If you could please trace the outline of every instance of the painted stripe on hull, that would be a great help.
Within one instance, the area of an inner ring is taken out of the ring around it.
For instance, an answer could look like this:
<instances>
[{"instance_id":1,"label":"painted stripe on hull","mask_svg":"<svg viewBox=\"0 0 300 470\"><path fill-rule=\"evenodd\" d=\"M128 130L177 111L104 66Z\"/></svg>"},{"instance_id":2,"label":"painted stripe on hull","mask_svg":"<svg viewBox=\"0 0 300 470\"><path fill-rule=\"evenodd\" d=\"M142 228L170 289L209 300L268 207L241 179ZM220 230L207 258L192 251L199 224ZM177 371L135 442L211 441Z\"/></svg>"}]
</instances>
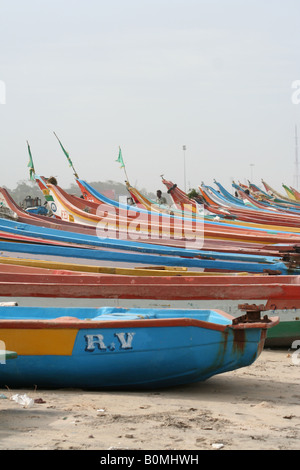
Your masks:
<instances>
[{"instance_id":1,"label":"painted stripe on hull","mask_svg":"<svg viewBox=\"0 0 300 470\"><path fill-rule=\"evenodd\" d=\"M68 330L64 329L50 330L22 329L8 329L4 327L1 327L0 332L0 340L3 341L7 349L17 350L18 355L72 355L73 346L78 330Z\"/></svg>"}]
</instances>

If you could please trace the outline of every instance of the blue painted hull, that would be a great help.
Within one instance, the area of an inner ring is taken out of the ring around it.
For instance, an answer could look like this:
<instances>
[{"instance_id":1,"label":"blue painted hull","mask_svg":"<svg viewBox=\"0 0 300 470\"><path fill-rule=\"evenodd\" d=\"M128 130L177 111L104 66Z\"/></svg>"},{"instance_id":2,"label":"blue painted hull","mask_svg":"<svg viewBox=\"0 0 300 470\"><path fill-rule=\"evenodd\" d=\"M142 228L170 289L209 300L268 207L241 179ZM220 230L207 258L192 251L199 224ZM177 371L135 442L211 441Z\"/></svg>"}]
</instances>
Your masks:
<instances>
[{"instance_id":1,"label":"blue painted hull","mask_svg":"<svg viewBox=\"0 0 300 470\"><path fill-rule=\"evenodd\" d=\"M36 385L40 388L74 387L91 389L152 388L171 386L203 381L214 375L250 365L256 360L262 350L266 331L273 323L266 323L237 326L232 325L232 317L217 311L203 311L134 309L130 310L109 308L99 309L33 309L17 307L0 309L0 340L9 342L9 348L14 344L18 357L14 360L1 365L0 385L12 388L32 387ZM42 345L37 341L38 354L34 354L34 343L40 330L45 335L50 330L62 338L64 328L67 336L73 328L75 341L66 336L65 342L70 344L70 352L59 353L60 344L49 344L46 335ZM71 315L75 321L68 319L64 320L65 315ZM25 341L32 336L30 344ZM57 315L62 315L62 319L57 319ZM14 341L11 336L20 338Z\"/></svg>"},{"instance_id":2,"label":"blue painted hull","mask_svg":"<svg viewBox=\"0 0 300 470\"><path fill-rule=\"evenodd\" d=\"M77 248L65 246L47 245L28 243L16 243L12 242L0 241L0 251L8 253L15 253L27 255L37 255L44 259L48 259L45 257L54 257L90 260L105 262L109 262L111 266L135 265L172 266L177 266L198 269L212 269L222 271L231 271L257 273L262 273L269 269L285 274L298 274L300 269L287 267L284 262L279 261L271 257L261 257L253 255L237 256L216 252L213 259L210 258L212 252L207 252L200 257L190 258L182 256L172 256L156 253L142 253L131 251L116 250L105 248L99 250L87 248Z\"/></svg>"},{"instance_id":3,"label":"blue painted hull","mask_svg":"<svg viewBox=\"0 0 300 470\"><path fill-rule=\"evenodd\" d=\"M109 238L102 238L95 236L77 233L75 234L71 232L35 226L3 219L0 219L0 229L9 233L17 235L28 235L39 242L44 240L47 242L70 243L85 247L112 250L131 253L141 253L149 255L158 255L191 258L195 258L200 256L204 259L214 258L226 261L238 261L242 262L272 264L278 263L278 258L273 256L265 256L256 254L230 253L215 252L206 250L172 247L162 245L158 245L142 242ZM30 246L27 251L31 251Z\"/></svg>"},{"instance_id":4,"label":"blue painted hull","mask_svg":"<svg viewBox=\"0 0 300 470\"><path fill-rule=\"evenodd\" d=\"M234 353L233 340L229 336L224 353L224 345L219 334L204 335L195 328L172 328L172 336L162 328L148 328L146 331L131 329L136 338L134 350L121 352L104 351L97 351L91 354L84 352L86 331L81 331L78 335L72 356L20 356L11 363L5 365L5 369L1 370L1 386L20 387L60 387L108 388L155 387L170 386L206 380L213 375L250 365L257 358L257 343L260 339L259 333L246 334L247 347L243 354ZM116 329L106 331L107 340L112 342ZM160 342L161 346L157 349L152 345ZM166 345L166 336L170 337Z\"/></svg>"}]
</instances>

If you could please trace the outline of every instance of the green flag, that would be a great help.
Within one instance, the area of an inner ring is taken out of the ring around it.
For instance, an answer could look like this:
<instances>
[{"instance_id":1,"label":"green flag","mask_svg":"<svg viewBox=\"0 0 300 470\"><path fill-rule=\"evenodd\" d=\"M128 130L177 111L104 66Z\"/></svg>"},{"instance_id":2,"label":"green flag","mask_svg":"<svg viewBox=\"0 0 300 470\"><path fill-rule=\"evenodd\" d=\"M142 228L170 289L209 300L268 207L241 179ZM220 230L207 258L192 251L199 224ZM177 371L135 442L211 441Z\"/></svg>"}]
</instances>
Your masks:
<instances>
[{"instance_id":1,"label":"green flag","mask_svg":"<svg viewBox=\"0 0 300 470\"><path fill-rule=\"evenodd\" d=\"M70 158L69 154L65 149L62 144L60 140L55 133L54 131L54 134L58 141L62 149L68 160L70 168L71 167L72 167L76 178L78 178L78 176L75 170L72 162Z\"/></svg>"},{"instance_id":2,"label":"green flag","mask_svg":"<svg viewBox=\"0 0 300 470\"><path fill-rule=\"evenodd\" d=\"M27 143L29 156L29 160L28 165L30 176L30 180L35 181L35 171L32 157L30 147L28 141Z\"/></svg>"},{"instance_id":3,"label":"green flag","mask_svg":"<svg viewBox=\"0 0 300 470\"><path fill-rule=\"evenodd\" d=\"M72 166L73 166L72 162L69 156L69 154L64 148L61 142L55 133L54 134L56 137L61 147L69 162L69 165Z\"/></svg>"},{"instance_id":4,"label":"green flag","mask_svg":"<svg viewBox=\"0 0 300 470\"><path fill-rule=\"evenodd\" d=\"M122 155L121 149L119 146L119 152L118 159L116 161L121 164L121 167L119 168L125 168L125 167Z\"/></svg>"}]
</instances>

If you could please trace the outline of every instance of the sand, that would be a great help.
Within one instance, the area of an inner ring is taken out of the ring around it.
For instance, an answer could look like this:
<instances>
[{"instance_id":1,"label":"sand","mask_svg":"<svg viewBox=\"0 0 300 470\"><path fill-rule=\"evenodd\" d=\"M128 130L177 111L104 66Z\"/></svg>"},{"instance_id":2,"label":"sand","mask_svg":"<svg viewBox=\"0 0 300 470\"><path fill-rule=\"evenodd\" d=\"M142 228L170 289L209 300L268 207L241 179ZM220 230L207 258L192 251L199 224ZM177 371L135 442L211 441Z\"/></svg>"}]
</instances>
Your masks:
<instances>
[{"instance_id":1,"label":"sand","mask_svg":"<svg viewBox=\"0 0 300 470\"><path fill-rule=\"evenodd\" d=\"M60 390L14 390L0 389L0 450L93 450L114 452L120 449L126 456L126 451L151 450L172 451L199 450L290 450L299 448L300 432L300 365L294 351L265 349L255 363L249 367L215 376L205 382L155 391L104 391ZM25 394L34 400L33 406L26 408L10 398L17 393Z\"/></svg>"}]
</instances>

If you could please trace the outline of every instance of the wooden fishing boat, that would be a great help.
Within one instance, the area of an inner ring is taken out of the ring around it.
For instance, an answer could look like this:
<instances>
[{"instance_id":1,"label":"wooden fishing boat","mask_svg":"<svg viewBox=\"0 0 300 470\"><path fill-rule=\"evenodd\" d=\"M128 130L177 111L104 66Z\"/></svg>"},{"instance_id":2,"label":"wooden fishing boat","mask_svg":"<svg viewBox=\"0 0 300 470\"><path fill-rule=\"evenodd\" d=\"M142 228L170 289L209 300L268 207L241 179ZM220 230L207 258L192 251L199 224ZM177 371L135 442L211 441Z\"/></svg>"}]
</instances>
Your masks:
<instances>
[{"instance_id":1,"label":"wooden fishing boat","mask_svg":"<svg viewBox=\"0 0 300 470\"><path fill-rule=\"evenodd\" d=\"M11 256L11 252L31 256L35 255L44 259L58 258L62 261L67 258L107 262L110 266L129 267L135 264L142 266L149 265L161 265L192 268L196 270L232 271L261 273L267 270L272 270L282 274L297 274L299 268L297 260L297 253L289 253L283 249L285 257L278 247L276 252L266 250L264 254L259 252L247 252L227 250L213 251L173 247L106 238L102 238L86 235L26 224L21 224L7 220L0 220L0 248Z\"/></svg>"},{"instance_id":2,"label":"wooden fishing boat","mask_svg":"<svg viewBox=\"0 0 300 470\"><path fill-rule=\"evenodd\" d=\"M211 227L207 226L202 234L203 240L199 239L190 241L190 244L204 243L206 251L214 248L218 251L234 252L238 249L241 254L241 247L248 246L247 253L251 254L258 253L255 249L249 250L250 243L253 243L252 247L257 247L260 250L263 243L273 244L277 243L294 244L299 243L299 235L291 233L286 235L279 233L277 235L258 231L244 230L220 226ZM51 243L54 244L53 238L60 240L61 244L69 243L82 244L83 234L88 239L90 244L94 246L100 243L95 231L87 232L85 228L80 231L81 235L81 242L76 234L76 236L66 232L66 228L71 228L72 223L64 222L63 226L54 225L47 221L27 219L28 225L21 226L14 222L13 228L9 226L10 221L6 221L2 219L1 223L3 239L35 241L32 237L41 237L43 243L50 243L49 237L51 237ZM184 248L182 239L178 242L171 243L170 238L164 238L156 243L157 239L150 240L152 245L155 244L171 246L180 246ZM65 229L63 235L62 232L49 235L52 227L60 230ZM153 247L143 245L143 250L149 249L153 251ZM106 237L106 246L112 243L110 239ZM72 227L72 232L78 233L76 224L76 228ZM186 250L184 256L190 256ZM123 242L119 240L118 243L119 247ZM238 246L234 249L233 244ZM263 251L258 252L263 255ZM264 255L267 253L265 248ZM43 227L39 229L36 226ZM5 233L9 230L9 234ZM213 256L211 252L209 256ZM36 240L40 243L42 241ZM104 243L102 239L101 243Z\"/></svg>"},{"instance_id":3,"label":"wooden fishing boat","mask_svg":"<svg viewBox=\"0 0 300 470\"><path fill-rule=\"evenodd\" d=\"M159 204L149 199L138 191L134 186L133 188L127 180L126 185L127 189L131 196L134 200L138 200L140 205L142 205L146 210L151 211L158 211L164 213L172 214L181 216L196 217L200 214L197 206L194 201L187 200L186 204L179 206L175 204L171 207L166 204Z\"/></svg>"},{"instance_id":4,"label":"wooden fishing boat","mask_svg":"<svg viewBox=\"0 0 300 470\"><path fill-rule=\"evenodd\" d=\"M167 187L167 191L170 195L175 205L178 209L185 210L185 208L189 208L190 211L193 212L197 213L199 210L198 205L195 200L189 198L186 193L183 192L177 185L172 182L168 180L166 180L162 175L162 183Z\"/></svg>"},{"instance_id":5,"label":"wooden fishing boat","mask_svg":"<svg viewBox=\"0 0 300 470\"><path fill-rule=\"evenodd\" d=\"M238 225L242 222L247 223L249 227L259 226L266 229L271 227L275 230L299 232L300 218L300 214L288 212L281 208L281 213L273 207L271 208L258 203L250 196L243 192L243 197L238 199L229 194L221 184L215 181L219 189L219 194L212 188L203 184L199 188L202 196L205 202L204 207L209 211L219 216L228 218L229 214L234 220L234 225ZM163 179L163 182L170 192L177 207L183 207L188 203L189 199L186 194L181 191L177 186L170 181ZM246 206L242 199L247 200L252 207ZM229 220L222 220L223 224ZM196 202L192 203L197 206Z\"/></svg>"},{"instance_id":6,"label":"wooden fishing boat","mask_svg":"<svg viewBox=\"0 0 300 470\"><path fill-rule=\"evenodd\" d=\"M204 240L204 243L200 250L197 243L189 249L185 243L170 243L161 241L160 243L149 243L145 240L140 241L124 240L121 238L117 239L106 237L99 237L94 233L68 231L69 226L65 226L63 230L56 226L45 226L28 223L21 223L4 219L0 219L0 239L5 240L50 244L57 244L73 246L94 247L109 247L115 249L123 249L153 253L170 254L188 257L201 255L202 252L210 252L209 256L213 256L214 251L239 255L246 254L252 255L269 256L281 258L283 253L294 252L295 248L294 244L290 243L272 245L254 244L240 242L235 245L226 241L221 243L211 240L210 241Z\"/></svg>"},{"instance_id":7,"label":"wooden fishing boat","mask_svg":"<svg viewBox=\"0 0 300 470\"><path fill-rule=\"evenodd\" d=\"M142 217L150 214L153 210L158 211L164 216L163 221L169 220L170 215L175 216L175 222L177 218L181 219L185 216L193 220L199 218L203 219L203 214L198 211L196 202L189 199L186 195L181 206L184 210L176 211L165 210L160 206L148 200L144 196L140 196L144 202L145 210L142 210L136 207L128 206L109 200L106 198L98 199L98 203L90 202L90 198L83 200L70 195L65 192L58 186L49 185L43 177L37 177L36 179L45 196L50 200L55 202L54 206L58 216L67 220L76 221L83 223L82 219L87 220L89 225L95 225L95 220L96 210L104 206L106 211L111 210L112 215L117 214L120 222L124 216L135 219L139 214L139 220L146 220ZM127 182L127 189L135 195L140 193ZM93 189L86 182L80 181L81 188L83 183L91 190ZM218 212L226 219L227 213L223 209L223 212ZM93 204L90 208L86 208L86 204ZM187 209L188 206L192 206L190 210ZM86 192L82 190L84 195L86 196ZM207 220L214 220L208 217ZM98 211L98 217L101 213ZM168 186L172 183L168 182ZM178 187L176 191L180 191ZM157 223L154 219L153 223ZM188 212L185 214L185 209ZM82 211L86 212L83 215Z\"/></svg>"},{"instance_id":8,"label":"wooden fishing boat","mask_svg":"<svg viewBox=\"0 0 300 470\"><path fill-rule=\"evenodd\" d=\"M278 192L273 188L266 182L262 179L261 181L265 188L267 193L273 197L278 199L280 201L291 204L296 205L299 207L299 201L297 204L297 201L290 201L292 200L288 197L285 197L285 196Z\"/></svg>"},{"instance_id":9,"label":"wooden fishing boat","mask_svg":"<svg viewBox=\"0 0 300 470\"><path fill-rule=\"evenodd\" d=\"M297 264L293 264L288 255L286 260L266 256L252 255L235 255L230 253L214 252L199 253L193 256L191 252L181 256L156 252L148 253L142 251L117 249L75 247L66 245L52 244L27 243L7 241L0 241L0 246L3 256L20 256L24 258L29 258L36 257L39 259L67 262L72 259L87 265L87 261L105 266L125 267L146 266L159 266L163 265L171 267L186 267L195 270L205 271L238 272L260 273L267 272L275 272L278 274L299 274L299 261L295 258Z\"/></svg>"},{"instance_id":10,"label":"wooden fishing boat","mask_svg":"<svg viewBox=\"0 0 300 470\"><path fill-rule=\"evenodd\" d=\"M149 266L129 268L124 268L109 266L103 266L88 264L83 264L72 262L61 262L39 259L17 257L19 258L0 256L0 265L11 265L18 266L17 271L21 270L25 267L43 268L49 270L62 270L66 272L92 273L107 274L115 274L129 276L133 275L134 276L174 276L178 277L182 276L216 276L231 276L229 277L243 276L249 273L244 272L237 272L233 273L229 272L210 272L194 271L185 267L153 266ZM260 276L260 274L254 274L254 276Z\"/></svg>"},{"instance_id":11,"label":"wooden fishing boat","mask_svg":"<svg viewBox=\"0 0 300 470\"><path fill-rule=\"evenodd\" d=\"M58 230L76 233L80 233L84 235L97 237L97 231L96 227L65 221L57 218L33 216L22 210L13 200L9 194L5 189L0 187L0 204L12 212L12 220L22 223L30 224L31 228L33 226L48 228L53 228ZM177 239L169 237L169 238L144 237L139 233L139 241L142 241L153 244L161 244L169 246L185 247L187 240L183 237ZM253 249L253 243L245 240L229 239L222 241L221 249L224 250L248 250L248 252ZM220 250L220 245L219 240L208 236L207 235L203 241L203 249L213 249ZM272 248L268 245L259 242L255 243L255 250L261 249L264 253ZM116 236L123 239L127 238L126 233L117 232ZM0 219L0 225L3 225L3 220Z\"/></svg>"},{"instance_id":12,"label":"wooden fishing boat","mask_svg":"<svg viewBox=\"0 0 300 470\"><path fill-rule=\"evenodd\" d=\"M293 213L290 211L284 210L278 211L275 207L269 208L257 203L250 195L248 195L243 191L239 192L241 197L238 201L236 198L234 202L228 199L230 195L224 194L224 188L218 183L216 183L223 193L223 198L221 199L220 195L212 188L208 186L202 185L202 191L209 191L210 196L214 198L216 202L218 200L219 208L223 207L225 208L240 221L259 224L269 226L277 227L278 230L289 231L295 233L299 231L300 219L300 213ZM249 204L250 205L245 205L245 201Z\"/></svg>"},{"instance_id":13,"label":"wooden fishing boat","mask_svg":"<svg viewBox=\"0 0 300 470\"><path fill-rule=\"evenodd\" d=\"M288 226L293 226L294 224L297 228L297 222L299 222L300 215L300 211L299 207L288 205L281 203L276 203L269 200L268 201L264 199L263 200L254 193L250 195L246 193L242 190L237 185L233 184L238 192L241 199L247 200L254 206L263 211L262 214L268 214L268 216L274 216L278 219L279 223L284 223Z\"/></svg>"},{"instance_id":14,"label":"wooden fishing boat","mask_svg":"<svg viewBox=\"0 0 300 470\"><path fill-rule=\"evenodd\" d=\"M98 307L102 306L148 308L164 308L211 309L216 308L227 312L234 316L238 316L240 312L239 305L260 304L280 317L280 323L271 331L272 339L268 336L266 342L267 346L290 346L292 342L300 338L300 276L248 275L197 275L183 271L171 272L168 276L168 270L156 271L154 276L152 270L144 270L142 275L138 275L136 270L129 270L123 274L113 272L111 267L96 273L96 267L86 265L86 271L79 271L80 267L72 271L73 265L54 266L62 269L51 269L51 265L39 262L35 265L21 265L21 260L15 260L16 264L0 264L0 301L4 302L15 301L19 306L62 307Z\"/></svg>"},{"instance_id":15,"label":"wooden fishing boat","mask_svg":"<svg viewBox=\"0 0 300 470\"><path fill-rule=\"evenodd\" d=\"M298 276L202 276L150 276L85 273L62 270L47 270L40 268L19 267L7 265L1 266L0 277L0 298L2 302L14 301L21 305L53 305L68 306L89 304L90 306L109 305L120 306L124 304L139 307L171 305L175 307L210 308L214 305L234 315L238 314L238 305L249 303L263 303L266 309L273 310L286 321L290 313L294 315L293 321L299 316L300 300L300 284Z\"/></svg>"},{"instance_id":16,"label":"wooden fishing boat","mask_svg":"<svg viewBox=\"0 0 300 470\"><path fill-rule=\"evenodd\" d=\"M19 207L4 188L0 188L0 203L14 214L12 220L28 224L32 227L38 227L51 228L66 232L79 233L83 235L97 237L97 231L96 227L65 221L57 218L34 216L28 214ZM271 245L279 242L278 238L270 238L258 240L258 237L238 239L236 235L228 235L223 237L221 233L216 236L206 228L204 238L201 242L203 250L231 251L232 252L236 251L241 252L266 254L274 249L274 255L277 247L273 249ZM143 237L140 233L138 240L141 242L170 246L185 247L189 240L184 237L179 238L165 237L158 238L150 236ZM115 234L117 238L126 239L128 234L119 231ZM298 241L294 239L285 240L285 246L289 243L290 249ZM27 226L21 226L22 233L30 231L24 228ZM4 226L4 220L0 218L0 228ZM16 230L18 225L14 225Z\"/></svg>"},{"instance_id":17,"label":"wooden fishing boat","mask_svg":"<svg viewBox=\"0 0 300 470\"><path fill-rule=\"evenodd\" d=\"M288 201L280 200L276 198L270 196L259 188L252 184L249 188L251 199L252 204L256 204L260 208L267 209L269 210L292 215L297 215L299 218L300 212L300 208L299 201ZM240 197L244 198L249 196L245 192L240 186L233 183L232 185L234 189L238 191Z\"/></svg>"},{"instance_id":18,"label":"wooden fishing boat","mask_svg":"<svg viewBox=\"0 0 300 470\"><path fill-rule=\"evenodd\" d=\"M287 186L284 184L282 184L282 186L284 189L289 199L293 201L296 201L297 199L294 194L292 190Z\"/></svg>"},{"instance_id":19,"label":"wooden fishing boat","mask_svg":"<svg viewBox=\"0 0 300 470\"><path fill-rule=\"evenodd\" d=\"M219 311L156 309L75 309L3 307L0 310L0 338L9 350L18 350L18 358L9 362L1 369L0 380L1 386L12 388L32 387L51 388L123 389L168 387L206 380L211 376L251 365L262 351L267 331L278 323L278 318L260 318L260 313L254 315L250 312L238 319Z\"/></svg>"},{"instance_id":20,"label":"wooden fishing boat","mask_svg":"<svg viewBox=\"0 0 300 470\"><path fill-rule=\"evenodd\" d=\"M132 239L149 237L153 239L165 238L166 239L184 239L192 236L194 237L203 238L203 224L202 219L183 220L183 218L157 212L141 211L136 208L102 204L92 210L91 206L87 212L85 209L85 201L81 199L76 201L60 188L56 186L48 184L47 187L53 202L51 206L53 211L63 220L96 227L98 233L107 233L111 237L117 237L120 232L123 239L128 237Z\"/></svg>"},{"instance_id":21,"label":"wooden fishing boat","mask_svg":"<svg viewBox=\"0 0 300 470\"><path fill-rule=\"evenodd\" d=\"M291 187L290 188L290 189L292 192L296 201L300 201L300 195L299 190L298 192L295 188Z\"/></svg>"},{"instance_id":22,"label":"wooden fishing boat","mask_svg":"<svg viewBox=\"0 0 300 470\"><path fill-rule=\"evenodd\" d=\"M194 218L181 218L164 214L157 218L157 214L145 213L140 213L134 221L129 220L125 211L122 217L114 214L114 209L108 214L109 209L107 206L103 212L103 218L98 210L98 214L86 213L81 209L77 207L68 200L66 193L56 186L51 185L47 185L56 205L60 212L63 218L102 229L102 227L107 227L109 236L116 237L118 233L123 232L122 239L128 234L129 239L136 239L137 236L143 238L149 237L153 239L162 238L166 240L172 239L176 239L199 240L199 244L205 239L212 239L244 241L256 243L289 243L294 236L294 243L299 242L300 230L298 227L290 227L252 223L247 223L240 221L216 221Z\"/></svg>"},{"instance_id":23,"label":"wooden fishing boat","mask_svg":"<svg viewBox=\"0 0 300 470\"><path fill-rule=\"evenodd\" d=\"M85 200L94 202L98 204L103 204L103 203L115 206L115 207L119 207L119 203L106 197L100 193L94 188L85 181L78 178L74 178L80 190L82 195ZM130 191L129 192L135 203L135 208L139 211L148 211L150 206L149 201L141 199L141 200L137 198L135 194ZM126 181L127 189L129 188Z\"/></svg>"},{"instance_id":24,"label":"wooden fishing boat","mask_svg":"<svg viewBox=\"0 0 300 470\"><path fill-rule=\"evenodd\" d=\"M192 232L192 236L197 238L201 244L209 242L209 244L220 242L229 244L254 243L298 243L299 239L293 239L290 237L299 236L297 227L288 227L269 225L249 224L248 222L247 226L240 226L241 222L237 222L236 225L232 225L216 224L212 225L206 221L204 221L203 227L198 225L189 226L185 220L184 225L184 230L182 230L182 222L177 221L179 228L173 220L170 225L170 218L165 218L167 214L163 214L163 219L159 220L159 224L157 225L157 220L149 220L149 212L146 220L141 218L137 224L131 227L134 235L135 228L139 226L138 233L139 240L143 241L149 237L149 230L151 233L151 243L159 242L161 236L163 238L162 242L166 244L174 244L178 246L178 241L182 243L185 239L183 233L188 237ZM57 197L56 203L59 207L63 197L64 200L61 208L63 214L70 214L65 218L73 221L77 210L76 206L69 204L74 201L68 200L68 196L58 187L52 188L43 181L39 183L44 192L47 191L51 193L50 196L53 200ZM110 236L117 237L119 233L122 239L131 238L131 234L128 232L130 223L126 217L120 225L121 219L117 218L118 226L115 218L111 219L105 217L105 224L110 224L114 232L110 232ZM90 214L82 214L81 210L80 217L81 222L94 227L97 225L97 216L93 216L93 220L89 220ZM114 201L114 207L119 204ZM56 196L53 199L54 192ZM144 211L144 215L148 211Z\"/></svg>"},{"instance_id":25,"label":"wooden fishing boat","mask_svg":"<svg viewBox=\"0 0 300 470\"><path fill-rule=\"evenodd\" d=\"M18 222L46 228L50 228L87 235L98 236L96 226L80 224L61 219L60 217L41 217L37 215L29 214L17 205L13 200L9 194L4 188L0 188L0 205L8 210L11 214L11 219ZM185 246L186 241L185 237L172 238L172 237L165 238L160 237L158 238L152 234L144 237L140 231L138 237L140 241L146 241L147 243L166 244L169 246ZM130 232L124 231L119 230L114 233L110 232L110 236L115 235L116 238L126 239ZM210 244L215 244L214 240L210 240ZM130 221L132 221L132 214L129 214ZM44 191L49 193L48 189ZM49 196L53 202L52 196ZM228 242L230 245L230 240ZM0 221L2 223L1 218Z\"/></svg>"}]
</instances>

